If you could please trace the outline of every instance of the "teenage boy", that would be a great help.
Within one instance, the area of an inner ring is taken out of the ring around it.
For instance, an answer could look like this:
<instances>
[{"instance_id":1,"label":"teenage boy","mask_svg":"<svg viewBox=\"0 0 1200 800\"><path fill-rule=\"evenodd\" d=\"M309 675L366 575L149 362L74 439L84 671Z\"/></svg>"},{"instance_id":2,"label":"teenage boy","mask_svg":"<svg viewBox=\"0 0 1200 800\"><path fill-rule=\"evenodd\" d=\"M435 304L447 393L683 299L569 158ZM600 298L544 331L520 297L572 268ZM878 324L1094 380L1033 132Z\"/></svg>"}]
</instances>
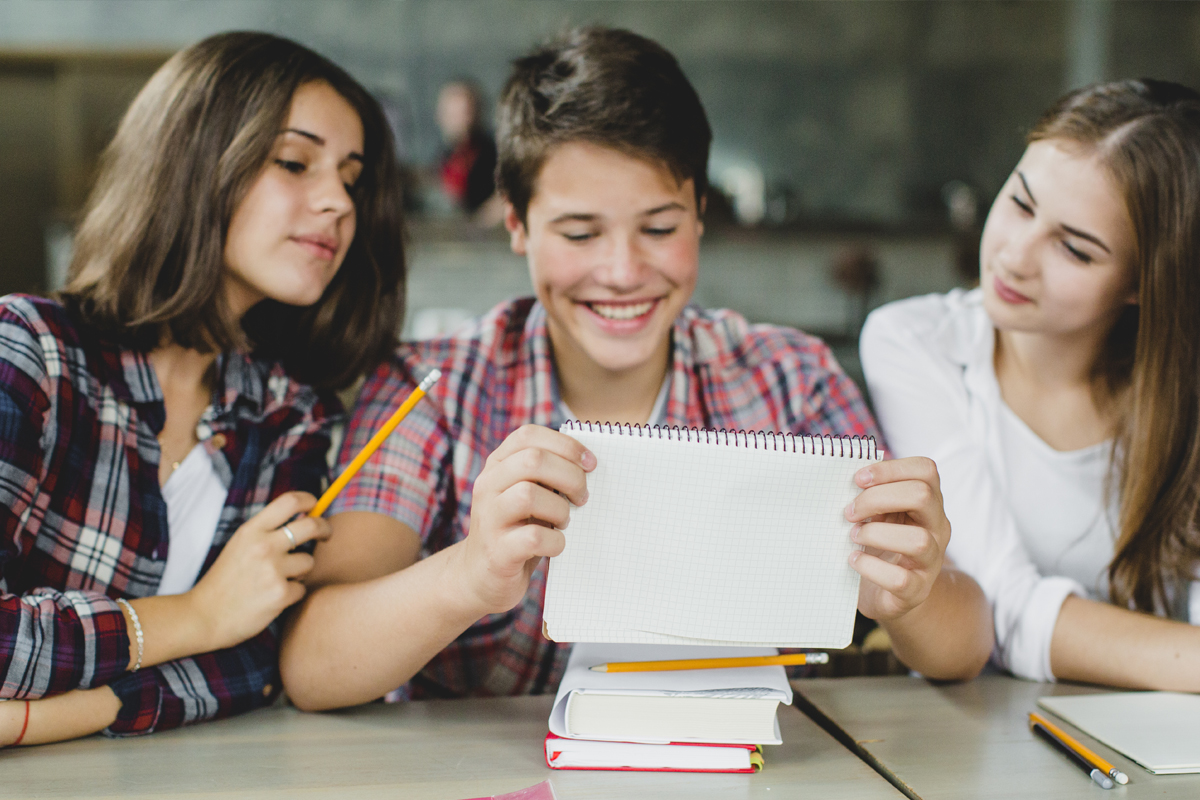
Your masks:
<instances>
[{"instance_id":1,"label":"teenage boy","mask_svg":"<svg viewBox=\"0 0 1200 800\"><path fill-rule=\"evenodd\" d=\"M392 690L402 699L553 692L570 651L540 635L547 558L562 552L570 504L583 505L595 456L556 428L568 419L841 435L879 435L857 390L819 340L792 329L747 324L738 314L688 306L696 281L711 133L700 100L671 55L655 43L623 30L579 29L517 61L500 103L498 178L513 250L528 259L536 297L503 303L456 336L406 346L367 379L341 455L351 458L420 378L436 366L444 376L332 507L333 537L317 547L313 583L321 583L293 619L282 649L282 671L288 694L300 708L321 709L368 702ZM949 533L933 462L916 458L872 464L855 478L863 491L847 510L855 541L867 547L850 561L862 577L859 610L883 624L903 662L933 678L966 678L978 673L992 649L992 627L984 596L969 577L942 564Z\"/></svg>"}]
</instances>

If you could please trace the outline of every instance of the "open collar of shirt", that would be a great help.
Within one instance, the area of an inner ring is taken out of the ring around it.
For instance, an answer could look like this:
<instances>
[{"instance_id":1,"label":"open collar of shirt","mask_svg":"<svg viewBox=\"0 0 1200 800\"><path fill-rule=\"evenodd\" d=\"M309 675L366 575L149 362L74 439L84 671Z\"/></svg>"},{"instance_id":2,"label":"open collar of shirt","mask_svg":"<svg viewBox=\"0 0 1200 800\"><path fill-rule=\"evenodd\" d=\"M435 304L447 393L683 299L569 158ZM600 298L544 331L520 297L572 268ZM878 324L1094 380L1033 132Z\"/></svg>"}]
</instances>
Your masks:
<instances>
[{"instance_id":1,"label":"open collar of shirt","mask_svg":"<svg viewBox=\"0 0 1200 800\"><path fill-rule=\"evenodd\" d=\"M210 405L202 412L196 434L211 455L228 448L225 433L235 428L240 421L258 423L280 410L295 407L297 398L291 396L297 389L280 366L256 360L242 352L218 353L214 365L215 380ZM138 416L156 437L165 425L165 408L162 390L147 353L97 338L98 353L108 372L109 385L117 399L138 407Z\"/></svg>"}]
</instances>

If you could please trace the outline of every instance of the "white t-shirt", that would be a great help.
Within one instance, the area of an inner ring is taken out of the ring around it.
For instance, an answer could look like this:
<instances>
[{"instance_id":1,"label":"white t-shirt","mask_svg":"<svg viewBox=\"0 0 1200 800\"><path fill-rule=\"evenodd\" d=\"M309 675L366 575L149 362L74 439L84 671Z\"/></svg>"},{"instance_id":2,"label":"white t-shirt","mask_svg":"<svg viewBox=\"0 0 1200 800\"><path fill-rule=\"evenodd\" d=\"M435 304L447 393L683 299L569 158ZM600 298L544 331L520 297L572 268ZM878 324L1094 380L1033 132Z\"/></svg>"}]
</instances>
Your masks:
<instances>
[{"instance_id":1,"label":"white t-shirt","mask_svg":"<svg viewBox=\"0 0 1200 800\"><path fill-rule=\"evenodd\" d=\"M225 504L227 489L215 471L211 458L202 444L197 444L169 477L160 490L167 506L168 530L168 551L166 564L157 595L180 594L192 589L212 545L221 512Z\"/></svg>"},{"instance_id":2,"label":"white t-shirt","mask_svg":"<svg viewBox=\"0 0 1200 800\"><path fill-rule=\"evenodd\" d=\"M1019 677L1051 681L1050 647L1054 626L1063 601L1070 594L1108 601L1107 572L1118 530L1115 485L1107 492L1112 442L1068 452L1054 451L1004 403L994 373L994 329L982 306L982 292L955 290L945 295L928 295L890 304L870 314L862 332L860 352L867 383L888 446L895 457L926 455L937 463L946 512L952 527L948 558L978 581L993 606L996 631L995 660ZM1200 597L1194 583L1189 594L1194 608Z\"/></svg>"},{"instance_id":3,"label":"white t-shirt","mask_svg":"<svg viewBox=\"0 0 1200 800\"><path fill-rule=\"evenodd\" d=\"M666 408L669 392L671 375L668 371L659 390L648 421L648 425L663 425L666 420ZM559 399L559 413L568 421L578 421L577 417L564 401Z\"/></svg>"}]
</instances>

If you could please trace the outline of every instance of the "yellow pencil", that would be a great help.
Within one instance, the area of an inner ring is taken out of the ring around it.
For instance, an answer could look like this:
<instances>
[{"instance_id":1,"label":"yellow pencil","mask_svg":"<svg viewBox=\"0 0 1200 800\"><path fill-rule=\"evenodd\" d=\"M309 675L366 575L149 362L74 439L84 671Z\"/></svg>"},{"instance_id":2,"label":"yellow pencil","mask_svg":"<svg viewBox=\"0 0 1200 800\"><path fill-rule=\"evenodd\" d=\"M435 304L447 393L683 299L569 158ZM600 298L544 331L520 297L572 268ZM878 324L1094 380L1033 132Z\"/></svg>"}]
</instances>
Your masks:
<instances>
[{"instance_id":1,"label":"yellow pencil","mask_svg":"<svg viewBox=\"0 0 1200 800\"><path fill-rule=\"evenodd\" d=\"M619 662L603 664L590 667L590 671L605 672L632 672L710 669L787 665L824 664L829 660L828 653L800 653L770 656L697 659L633 662Z\"/></svg>"},{"instance_id":2,"label":"yellow pencil","mask_svg":"<svg viewBox=\"0 0 1200 800\"><path fill-rule=\"evenodd\" d=\"M319 517L324 513L335 498L363 465L375 452L404 418L441 376L440 370L434 369L427 375L386 422L382 426L346 468L323 494L309 513L310 517Z\"/></svg>"},{"instance_id":3,"label":"yellow pencil","mask_svg":"<svg viewBox=\"0 0 1200 800\"><path fill-rule=\"evenodd\" d=\"M1057 738L1066 746L1075 752L1097 769L1120 784L1127 784L1129 780L1127 775L1119 770L1112 764L1087 747L1042 715L1035 712L1029 712L1029 719L1031 724L1036 723L1041 725Z\"/></svg>"}]
</instances>

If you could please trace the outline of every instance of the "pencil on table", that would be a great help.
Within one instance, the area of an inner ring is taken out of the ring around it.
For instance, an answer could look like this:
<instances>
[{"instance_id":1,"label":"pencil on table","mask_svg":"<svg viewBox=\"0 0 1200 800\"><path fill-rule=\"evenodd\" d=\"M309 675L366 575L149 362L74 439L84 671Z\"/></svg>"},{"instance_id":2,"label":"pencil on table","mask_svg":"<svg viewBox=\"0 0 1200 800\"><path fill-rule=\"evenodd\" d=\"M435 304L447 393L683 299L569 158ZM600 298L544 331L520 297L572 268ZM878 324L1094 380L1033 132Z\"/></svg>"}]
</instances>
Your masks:
<instances>
[{"instance_id":1,"label":"pencil on table","mask_svg":"<svg viewBox=\"0 0 1200 800\"><path fill-rule=\"evenodd\" d=\"M1029 718L1031 725L1040 725L1067 747L1077 754L1093 767L1119 784L1125 785L1129 782L1128 776L1112 764L1084 745L1058 726L1036 712L1029 712Z\"/></svg>"},{"instance_id":2,"label":"pencil on table","mask_svg":"<svg viewBox=\"0 0 1200 800\"><path fill-rule=\"evenodd\" d=\"M828 663L829 658L827 653L801 653L781 655L700 659L630 662L615 662L592 666L589 670L600 672L632 672L713 669L780 665L784 666Z\"/></svg>"},{"instance_id":3,"label":"pencil on table","mask_svg":"<svg viewBox=\"0 0 1200 800\"><path fill-rule=\"evenodd\" d=\"M382 426L345 469L323 494L309 513L310 517L320 517L357 472L382 444L417 403L441 376L440 370L434 369L428 374Z\"/></svg>"}]
</instances>

